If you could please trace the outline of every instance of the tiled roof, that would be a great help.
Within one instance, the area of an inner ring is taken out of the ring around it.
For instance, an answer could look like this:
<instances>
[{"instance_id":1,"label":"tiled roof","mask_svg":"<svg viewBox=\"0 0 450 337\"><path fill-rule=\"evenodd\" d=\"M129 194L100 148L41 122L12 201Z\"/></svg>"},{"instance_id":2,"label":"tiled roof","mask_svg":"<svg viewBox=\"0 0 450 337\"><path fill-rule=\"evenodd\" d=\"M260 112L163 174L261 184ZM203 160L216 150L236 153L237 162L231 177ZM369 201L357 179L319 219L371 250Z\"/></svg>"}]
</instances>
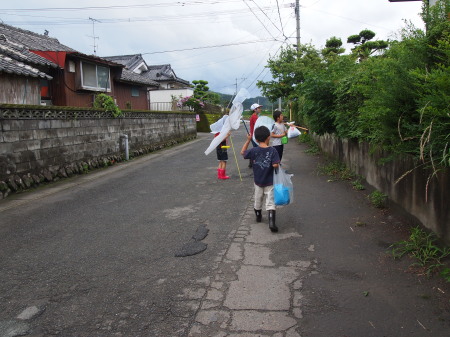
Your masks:
<instances>
[{"instance_id":1,"label":"tiled roof","mask_svg":"<svg viewBox=\"0 0 450 337\"><path fill-rule=\"evenodd\" d=\"M72 52L68 55L79 57L78 58L86 60L91 62L96 61L94 62L102 63L109 66L123 68L123 65L117 62L114 62L105 58L99 57L95 55L89 55L78 52Z\"/></svg>"},{"instance_id":2,"label":"tiled roof","mask_svg":"<svg viewBox=\"0 0 450 337\"><path fill-rule=\"evenodd\" d=\"M26 30L4 24L0 24L0 37L6 38L11 43L15 43L22 46L30 51L63 51L79 57L98 61L113 66L121 66L121 64L109 61L94 55L87 55L60 43L56 38L53 38L46 35L39 34Z\"/></svg>"},{"instance_id":3,"label":"tiled roof","mask_svg":"<svg viewBox=\"0 0 450 337\"><path fill-rule=\"evenodd\" d=\"M120 79L119 78L120 81L136 83L149 86L155 86L159 87L160 85L159 83L143 76L140 75L142 74L138 74L126 69L122 69L122 73Z\"/></svg>"},{"instance_id":4,"label":"tiled roof","mask_svg":"<svg viewBox=\"0 0 450 337\"><path fill-rule=\"evenodd\" d=\"M24 62L30 64L45 66L56 68L57 66L56 64L36 54L31 52L26 48L22 45L9 41L4 35L0 35L0 54L2 54L18 61Z\"/></svg>"},{"instance_id":5,"label":"tiled roof","mask_svg":"<svg viewBox=\"0 0 450 337\"><path fill-rule=\"evenodd\" d=\"M29 50L46 51L64 51L71 52L76 51L71 48L60 43L56 38L52 38L46 35L39 34L1 23L0 26L0 36L2 34L8 38L8 40L26 46Z\"/></svg>"},{"instance_id":6,"label":"tiled roof","mask_svg":"<svg viewBox=\"0 0 450 337\"><path fill-rule=\"evenodd\" d=\"M143 62L145 62L142 57L141 54L135 54L133 55L124 55L114 56L102 57L105 59L109 60L113 62L119 63L125 66L128 70L133 70Z\"/></svg>"},{"instance_id":7,"label":"tiled roof","mask_svg":"<svg viewBox=\"0 0 450 337\"><path fill-rule=\"evenodd\" d=\"M26 76L38 77L48 79L52 79L52 77L37 69L36 66L52 67L56 69L57 65L50 61L42 57L31 52L21 44L10 41L5 35L0 34L0 72Z\"/></svg>"},{"instance_id":8,"label":"tiled roof","mask_svg":"<svg viewBox=\"0 0 450 337\"><path fill-rule=\"evenodd\" d=\"M188 81L177 77L172 69L170 64L165 64L163 65L152 65L147 68L149 68L148 72L144 73L151 79L157 81L174 81L182 83L189 85L191 83Z\"/></svg>"},{"instance_id":9,"label":"tiled roof","mask_svg":"<svg viewBox=\"0 0 450 337\"><path fill-rule=\"evenodd\" d=\"M148 66L148 71L140 73L139 76L145 77L146 79L158 82L165 81L173 81L182 83L188 85L191 83L183 79L177 77L172 69L170 64L165 64L163 65L152 65ZM124 55L112 56L104 57L104 59L119 63L125 66L129 70L133 71L143 62L145 62L141 54L135 54L131 55Z\"/></svg>"},{"instance_id":10,"label":"tiled roof","mask_svg":"<svg viewBox=\"0 0 450 337\"><path fill-rule=\"evenodd\" d=\"M37 69L22 62L15 60L8 56L0 54L0 73L4 72L5 73L20 75L24 76L39 77L51 80L52 77L42 72Z\"/></svg>"}]
</instances>

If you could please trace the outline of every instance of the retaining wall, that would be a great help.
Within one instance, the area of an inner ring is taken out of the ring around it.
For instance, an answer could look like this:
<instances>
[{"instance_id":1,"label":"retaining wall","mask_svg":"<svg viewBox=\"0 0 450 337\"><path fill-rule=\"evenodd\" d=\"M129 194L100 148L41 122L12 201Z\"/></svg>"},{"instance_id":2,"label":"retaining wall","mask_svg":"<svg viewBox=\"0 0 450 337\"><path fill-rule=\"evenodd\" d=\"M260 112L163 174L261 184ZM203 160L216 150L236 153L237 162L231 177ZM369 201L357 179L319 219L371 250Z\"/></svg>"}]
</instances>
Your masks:
<instances>
[{"instance_id":1,"label":"retaining wall","mask_svg":"<svg viewBox=\"0 0 450 337\"><path fill-rule=\"evenodd\" d=\"M0 181L12 181L21 179L25 177L40 176L40 181L50 172L54 178L63 167L71 167L71 171L80 168L80 164L106 165L122 158L125 151L123 139L123 135L127 135L131 155L147 152L180 142L195 138L197 134L195 114L188 112L124 112L123 117L113 118L111 114L103 111L50 107L36 107L32 108L0 106Z\"/></svg>"},{"instance_id":2,"label":"retaining wall","mask_svg":"<svg viewBox=\"0 0 450 337\"><path fill-rule=\"evenodd\" d=\"M450 244L450 174L449 170L439 172L430 179L432 171L419 168L413 170L397 183L394 183L407 172L417 166L412 158L407 156L381 165L381 159L386 156L382 153L370 153L369 144L340 139L331 135L314 136L322 151L343 162L355 173L364 177L368 184L387 195L389 199L423 225L434 232Z\"/></svg>"}]
</instances>

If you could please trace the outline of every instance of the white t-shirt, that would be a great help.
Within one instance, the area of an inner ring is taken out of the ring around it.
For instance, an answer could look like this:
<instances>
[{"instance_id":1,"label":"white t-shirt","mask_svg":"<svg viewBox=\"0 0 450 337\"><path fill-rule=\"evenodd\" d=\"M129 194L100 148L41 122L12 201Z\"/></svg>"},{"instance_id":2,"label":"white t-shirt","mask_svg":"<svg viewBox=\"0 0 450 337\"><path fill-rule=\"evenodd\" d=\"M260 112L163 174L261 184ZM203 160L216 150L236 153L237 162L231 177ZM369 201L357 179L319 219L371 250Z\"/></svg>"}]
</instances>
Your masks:
<instances>
[{"instance_id":1,"label":"white t-shirt","mask_svg":"<svg viewBox=\"0 0 450 337\"><path fill-rule=\"evenodd\" d=\"M284 124L282 123L275 123L272 132L276 135L280 135L286 132L286 128ZM275 146L282 145L281 138L277 138L271 137L272 146Z\"/></svg>"}]
</instances>

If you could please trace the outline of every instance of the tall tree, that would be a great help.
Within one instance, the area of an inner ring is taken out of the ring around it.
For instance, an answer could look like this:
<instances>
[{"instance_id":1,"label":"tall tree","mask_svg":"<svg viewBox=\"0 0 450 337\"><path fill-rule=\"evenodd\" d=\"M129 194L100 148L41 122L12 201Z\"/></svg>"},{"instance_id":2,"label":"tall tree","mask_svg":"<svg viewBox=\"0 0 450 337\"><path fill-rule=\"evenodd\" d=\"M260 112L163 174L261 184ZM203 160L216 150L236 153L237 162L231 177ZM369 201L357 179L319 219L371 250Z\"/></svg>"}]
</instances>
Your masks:
<instances>
[{"instance_id":1,"label":"tall tree","mask_svg":"<svg viewBox=\"0 0 450 337\"><path fill-rule=\"evenodd\" d=\"M341 39L336 37L331 37L330 39L326 40L325 48L321 51L324 56L333 55L331 54L337 55L341 54L345 52L345 48L342 48L342 44L343 44Z\"/></svg>"},{"instance_id":2,"label":"tall tree","mask_svg":"<svg viewBox=\"0 0 450 337\"><path fill-rule=\"evenodd\" d=\"M206 101L208 97L208 95L209 87L207 86L208 82L209 81L201 80L194 80L192 82L194 86L194 98L198 99L202 101Z\"/></svg>"},{"instance_id":3,"label":"tall tree","mask_svg":"<svg viewBox=\"0 0 450 337\"><path fill-rule=\"evenodd\" d=\"M356 46L352 49L352 52L358 55L360 61L366 59L377 51L385 49L388 47L388 42L382 40L372 41L376 34L372 30L364 29L360 33L356 35L352 35L347 38L347 43L351 43Z\"/></svg>"}]
</instances>

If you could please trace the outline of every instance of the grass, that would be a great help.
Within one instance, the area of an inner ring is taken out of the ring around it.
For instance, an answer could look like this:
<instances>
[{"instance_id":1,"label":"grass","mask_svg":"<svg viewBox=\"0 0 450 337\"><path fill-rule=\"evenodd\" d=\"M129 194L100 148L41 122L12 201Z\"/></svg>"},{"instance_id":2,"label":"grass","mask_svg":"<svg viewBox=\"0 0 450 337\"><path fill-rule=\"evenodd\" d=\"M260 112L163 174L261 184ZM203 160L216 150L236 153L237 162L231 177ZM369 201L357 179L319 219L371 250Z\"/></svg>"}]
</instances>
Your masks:
<instances>
[{"instance_id":1,"label":"grass","mask_svg":"<svg viewBox=\"0 0 450 337\"><path fill-rule=\"evenodd\" d=\"M375 190L371 194L370 193L368 197L373 206L374 206L377 208L385 208L386 206L387 199L387 195L379 191Z\"/></svg>"},{"instance_id":2,"label":"grass","mask_svg":"<svg viewBox=\"0 0 450 337\"><path fill-rule=\"evenodd\" d=\"M409 238L406 240L400 241L391 245L391 252L395 260L406 255L411 257L416 261L411 266L418 266L424 269L427 276L429 276L433 273L440 271L440 275L448 282L450 282L450 268L444 267L443 259L450 255L450 247L440 247L437 243L438 239L434 233L427 233L418 226L411 229Z\"/></svg>"},{"instance_id":3,"label":"grass","mask_svg":"<svg viewBox=\"0 0 450 337\"><path fill-rule=\"evenodd\" d=\"M365 190L365 186L362 184L361 179L363 178L359 177L356 180L352 181L352 185L355 190Z\"/></svg>"},{"instance_id":4,"label":"grass","mask_svg":"<svg viewBox=\"0 0 450 337\"><path fill-rule=\"evenodd\" d=\"M350 180L355 177L355 174L349 169L341 162L337 160L336 160L329 162L324 165L319 165L318 168L320 174L327 175L334 178L328 181L343 180Z\"/></svg>"},{"instance_id":5,"label":"grass","mask_svg":"<svg viewBox=\"0 0 450 337\"><path fill-rule=\"evenodd\" d=\"M308 149L304 151L306 152L305 153L313 155L317 155L321 153L321 151L317 144L316 143L308 133L302 132L302 133L298 138L299 142L308 145Z\"/></svg>"}]
</instances>

